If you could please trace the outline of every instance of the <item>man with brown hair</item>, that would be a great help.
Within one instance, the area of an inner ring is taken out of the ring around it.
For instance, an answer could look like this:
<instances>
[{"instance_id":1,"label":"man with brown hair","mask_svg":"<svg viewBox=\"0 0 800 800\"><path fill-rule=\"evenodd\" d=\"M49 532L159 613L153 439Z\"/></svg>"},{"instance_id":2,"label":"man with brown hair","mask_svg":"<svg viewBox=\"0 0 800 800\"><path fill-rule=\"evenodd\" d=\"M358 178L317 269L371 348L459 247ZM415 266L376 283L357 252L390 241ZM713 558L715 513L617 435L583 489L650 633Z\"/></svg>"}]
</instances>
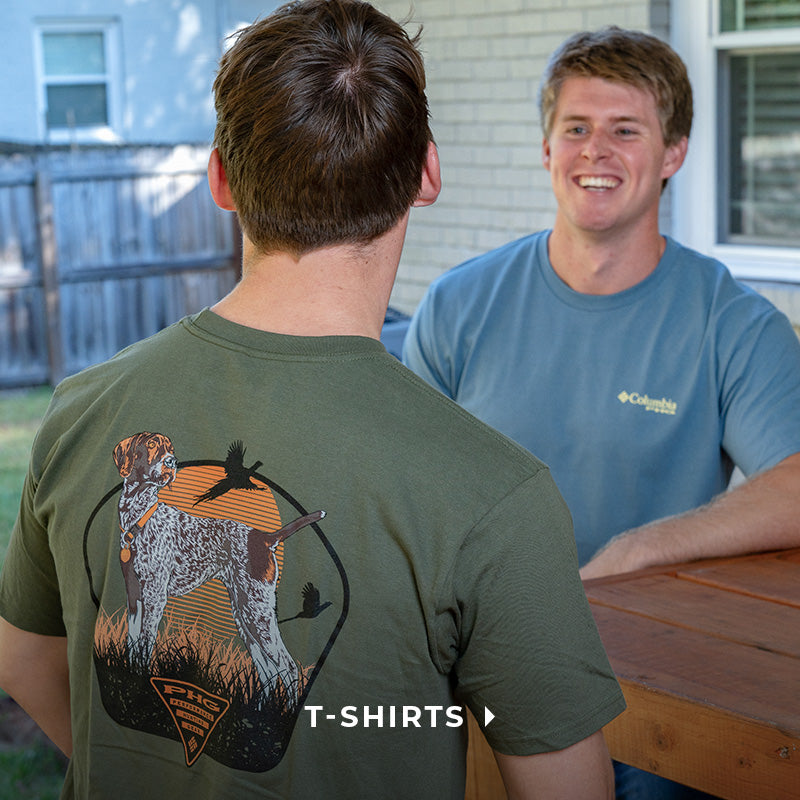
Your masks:
<instances>
[{"instance_id":1,"label":"man with brown hair","mask_svg":"<svg viewBox=\"0 0 800 800\"><path fill-rule=\"evenodd\" d=\"M542 157L558 204L553 228L518 240L451 270L432 285L411 323L404 351L405 363L451 398L545 460L572 513L582 575L587 578L660 564L800 545L800 345L787 319L758 294L734 281L723 265L686 248L659 232L659 201L664 184L684 163L692 119L692 90L682 61L667 44L648 34L613 27L572 35L550 58L541 86ZM619 797L682 797L682 787L648 782L638 795L618 768ZM726 493L734 464L751 479Z\"/></svg>"},{"instance_id":2,"label":"man with brown hair","mask_svg":"<svg viewBox=\"0 0 800 800\"><path fill-rule=\"evenodd\" d=\"M316 798L464 798L465 702L482 721L495 714L486 729L511 798L608 799L614 780L600 729L624 707L582 591L568 512L544 464L431 389L388 354L378 340L412 207L432 204L440 188L437 154L430 135L422 58L400 25L358 0L301 0L244 30L223 58L214 88L219 125L208 171L211 192L221 207L239 212L244 235L242 281L220 302L60 384L36 441L17 522L0 582L0 682L71 758L64 797Z\"/></svg>"}]
</instances>

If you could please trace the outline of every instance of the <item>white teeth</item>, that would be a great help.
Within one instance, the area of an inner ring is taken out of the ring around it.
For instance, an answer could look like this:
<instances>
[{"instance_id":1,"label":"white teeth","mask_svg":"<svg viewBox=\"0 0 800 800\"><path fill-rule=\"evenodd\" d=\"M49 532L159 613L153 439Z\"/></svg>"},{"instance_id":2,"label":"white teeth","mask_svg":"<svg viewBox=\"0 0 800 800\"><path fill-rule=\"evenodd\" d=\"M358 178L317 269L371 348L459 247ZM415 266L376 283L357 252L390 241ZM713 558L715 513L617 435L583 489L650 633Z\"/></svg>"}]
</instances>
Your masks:
<instances>
[{"instance_id":1,"label":"white teeth","mask_svg":"<svg viewBox=\"0 0 800 800\"><path fill-rule=\"evenodd\" d=\"M581 176L578 181L580 186L584 188L614 188L619 184L618 180L612 178L588 176Z\"/></svg>"}]
</instances>

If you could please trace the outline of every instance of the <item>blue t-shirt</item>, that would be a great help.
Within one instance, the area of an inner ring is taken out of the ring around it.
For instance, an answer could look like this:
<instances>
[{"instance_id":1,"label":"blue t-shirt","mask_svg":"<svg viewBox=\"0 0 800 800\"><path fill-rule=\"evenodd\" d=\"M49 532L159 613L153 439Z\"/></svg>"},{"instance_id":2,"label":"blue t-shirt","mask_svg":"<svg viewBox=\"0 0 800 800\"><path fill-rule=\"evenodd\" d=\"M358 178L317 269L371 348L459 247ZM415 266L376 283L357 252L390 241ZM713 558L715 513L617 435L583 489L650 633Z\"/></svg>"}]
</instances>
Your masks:
<instances>
[{"instance_id":1,"label":"blue t-shirt","mask_svg":"<svg viewBox=\"0 0 800 800\"><path fill-rule=\"evenodd\" d=\"M787 319L760 295L735 281L723 265L667 239L666 249L656 269L642 283L607 297L575 293L553 272L547 253L548 232L538 232L460 265L434 281L414 316L404 346L405 364L471 412L532 451L548 464L573 515L580 562L584 563L615 534L650 521L698 507L726 489L734 464L747 476L770 467L800 449L800 343Z\"/></svg>"}]
</instances>

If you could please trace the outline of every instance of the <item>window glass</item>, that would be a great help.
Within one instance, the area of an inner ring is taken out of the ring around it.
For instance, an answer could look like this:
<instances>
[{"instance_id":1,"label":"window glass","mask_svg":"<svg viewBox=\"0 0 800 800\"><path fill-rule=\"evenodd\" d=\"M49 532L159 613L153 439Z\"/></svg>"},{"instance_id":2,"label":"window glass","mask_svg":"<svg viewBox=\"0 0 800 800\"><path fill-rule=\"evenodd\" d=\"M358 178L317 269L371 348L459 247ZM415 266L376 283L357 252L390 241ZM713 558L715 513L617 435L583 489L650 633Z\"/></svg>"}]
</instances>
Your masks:
<instances>
[{"instance_id":1,"label":"window glass","mask_svg":"<svg viewBox=\"0 0 800 800\"><path fill-rule=\"evenodd\" d=\"M722 231L722 240L765 244L800 245L800 96L800 53L769 53L765 54L731 55L727 57L729 79L728 98L729 117L727 150L729 154L726 175L721 176L721 184L729 186L727 214L723 213L720 218L727 221L727 230Z\"/></svg>"},{"instance_id":2,"label":"window glass","mask_svg":"<svg viewBox=\"0 0 800 800\"><path fill-rule=\"evenodd\" d=\"M47 76L94 74L102 74L106 72L103 36L101 32L83 32L79 33L46 33L42 35L45 72Z\"/></svg>"},{"instance_id":3,"label":"window glass","mask_svg":"<svg viewBox=\"0 0 800 800\"><path fill-rule=\"evenodd\" d=\"M106 90L106 84L60 84L48 86L46 90L47 98L47 128L74 128L106 125L108 120Z\"/></svg>"},{"instance_id":4,"label":"window glass","mask_svg":"<svg viewBox=\"0 0 800 800\"><path fill-rule=\"evenodd\" d=\"M754 30L772 28L800 26L800 3L795 0L720 0L720 28L722 32Z\"/></svg>"}]
</instances>

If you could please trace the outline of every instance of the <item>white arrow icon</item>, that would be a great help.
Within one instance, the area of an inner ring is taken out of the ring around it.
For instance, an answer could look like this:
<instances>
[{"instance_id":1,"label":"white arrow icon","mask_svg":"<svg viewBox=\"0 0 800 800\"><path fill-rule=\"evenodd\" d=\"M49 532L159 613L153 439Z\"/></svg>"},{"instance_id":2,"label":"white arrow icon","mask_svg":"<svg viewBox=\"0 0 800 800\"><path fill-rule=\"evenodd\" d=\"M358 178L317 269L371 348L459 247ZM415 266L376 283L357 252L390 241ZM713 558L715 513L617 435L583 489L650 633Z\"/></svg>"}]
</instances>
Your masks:
<instances>
[{"instance_id":1,"label":"white arrow icon","mask_svg":"<svg viewBox=\"0 0 800 800\"><path fill-rule=\"evenodd\" d=\"M485 707L484 720L484 727L488 726L491 721L496 717L489 709Z\"/></svg>"}]
</instances>

